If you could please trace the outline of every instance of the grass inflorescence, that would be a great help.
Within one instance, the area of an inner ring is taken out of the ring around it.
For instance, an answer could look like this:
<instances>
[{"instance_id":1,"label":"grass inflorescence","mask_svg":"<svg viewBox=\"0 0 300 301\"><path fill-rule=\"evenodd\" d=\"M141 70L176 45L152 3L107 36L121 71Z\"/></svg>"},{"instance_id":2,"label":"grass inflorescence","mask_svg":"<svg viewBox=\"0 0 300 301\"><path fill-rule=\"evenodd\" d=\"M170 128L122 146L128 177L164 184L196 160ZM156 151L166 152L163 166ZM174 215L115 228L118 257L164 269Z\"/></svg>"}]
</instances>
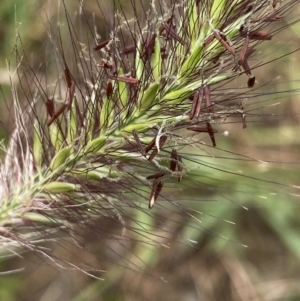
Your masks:
<instances>
[{"instance_id":1,"label":"grass inflorescence","mask_svg":"<svg viewBox=\"0 0 300 301\"><path fill-rule=\"evenodd\" d=\"M60 3L65 16L56 29L49 19L49 44L44 66L45 79L34 70L26 54L20 54L21 38L15 52L19 64L16 69L21 88L18 92L12 81L15 128L5 149L6 154L1 167L0 246L6 256L29 249L48 258L61 268L77 268L91 275L103 268L93 263L74 265L71 260L57 257L45 244L55 239L57 244L73 244L84 250L84 236L88 228L100 244L114 253L108 260L138 271L146 261L140 254L129 259L124 256L132 241L140 241L143 246L160 246L168 248L172 239L193 243L189 235L175 238L177 231L187 222L190 228L206 232L211 231L201 226L201 212L183 201L211 200L213 195L239 203L230 196L233 190L248 196L252 183L262 182L264 189L259 193L297 194L297 187L288 182L282 182L247 171L239 170L235 163L239 160L250 164L267 165L267 160L229 149L226 134L242 130L242 140L248 129L263 118L275 117L270 108L277 92L260 86L260 66L273 62L260 57L262 50L295 21L274 27L274 23L282 24L288 13L298 5L300 1L255 1L225 0L205 1L183 0L179 1L152 1L138 13L136 1L129 2L134 15L129 14L121 3L114 3L113 13L106 19L108 29L105 37L87 11L84 1L80 2L77 17L86 27L86 33L73 21L65 2ZM106 219L112 230L98 223ZM119 247L111 247L107 240L118 243ZM62 34L67 28L67 39ZM100 14L105 14L99 5ZM193 190L198 196L191 196ZM53 69L58 72L53 76Z\"/></svg>"}]
</instances>

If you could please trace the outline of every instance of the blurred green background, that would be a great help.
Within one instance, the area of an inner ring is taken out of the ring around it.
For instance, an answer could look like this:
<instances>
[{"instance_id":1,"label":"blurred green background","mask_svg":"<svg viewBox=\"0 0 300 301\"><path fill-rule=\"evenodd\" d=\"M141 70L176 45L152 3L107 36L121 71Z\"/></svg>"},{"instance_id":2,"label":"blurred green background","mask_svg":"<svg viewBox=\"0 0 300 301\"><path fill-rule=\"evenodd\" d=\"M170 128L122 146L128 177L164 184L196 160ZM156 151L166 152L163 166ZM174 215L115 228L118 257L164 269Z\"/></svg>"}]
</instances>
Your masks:
<instances>
[{"instance_id":1,"label":"blurred green background","mask_svg":"<svg viewBox=\"0 0 300 301\"><path fill-rule=\"evenodd\" d=\"M242 161L240 157L232 155L230 160L223 158L230 156L219 150L214 151L215 158L203 160L226 171L235 171L236 175L202 167L194 172L194 177L182 192L180 198L186 207L203 212L201 225L178 210L158 212L156 221L152 216L135 212L133 218L147 223L149 231L153 231L153 237L158 237L163 231L169 248L152 247L138 242L131 236L130 248L122 253L122 260L107 254L111 248L118 248L119 240L110 240L106 250L105 243L98 245L102 235L89 237L88 249L98 252L96 257L63 245L55 250L55 254L67 254L77 260L86 260L108 271L102 275L104 281L96 280L77 271L63 270L51 265L44 259L29 253L19 258L0 260L0 271L7 271L25 267L22 272L0 276L0 300L6 301L103 300L166 300L251 301L293 301L300 300L300 209L297 189L286 185L299 185L300 142L299 135L299 96L297 91L299 84L299 52L287 56L258 68L255 72L259 86L252 93L268 93L246 103L245 107L258 115L248 119L248 128L244 130L232 125L223 126L230 132L229 138L219 133L217 146L245 156L258 158L262 161ZM33 66L39 66L45 59L45 50L48 39L48 27L45 17L45 11L53 25L60 20L63 33L67 31L61 14L64 9L55 1L7 1L1 1L0 20L0 54L0 80L2 88L1 105L1 138L6 139L13 126L7 110L11 111L10 81L7 70L8 59L15 67L13 50L16 44L16 29L21 34L24 51L34 61ZM281 57L299 47L300 23L279 33L273 40L262 45L251 63L253 65ZM84 4L91 17L95 14L100 34L104 37L108 34L113 7L109 1L105 2L86 0ZM120 266L125 259L143 267L141 273ZM113 235L118 229L112 224L99 221L99 228ZM300 7L277 26L282 27L294 20L300 12ZM79 7L77 1L68 2L68 10L72 19ZM228 84L228 89L241 86L238 80ZM236 174L259 178L261 180L252 180ZM197 160L197 150L189 149L186 153L194 153ZM263 117L263 114L275 114L274 118ZM104 13L107 17L107 23L101 23ZM82 33L86 30L80 21ZM274 162L265 165L264 160ZM277 106L267 106L279 102ZM225 222L232 221L235 225Z\"/></svg>"}]
</instances>

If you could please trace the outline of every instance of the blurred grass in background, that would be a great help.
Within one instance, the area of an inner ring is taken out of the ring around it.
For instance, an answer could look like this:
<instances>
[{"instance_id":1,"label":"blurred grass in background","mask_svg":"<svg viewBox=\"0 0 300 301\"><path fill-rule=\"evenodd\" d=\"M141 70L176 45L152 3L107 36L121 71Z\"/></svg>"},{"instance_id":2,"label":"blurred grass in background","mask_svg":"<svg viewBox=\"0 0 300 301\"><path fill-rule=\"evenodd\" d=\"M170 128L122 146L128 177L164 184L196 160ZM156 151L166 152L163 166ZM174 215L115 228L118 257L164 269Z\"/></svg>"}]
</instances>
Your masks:
<instances>
[{"instance_id":1,"label":"blurred grass in background","mask_svg":"<svg viewBox=\"0 0 300 301\"><path fill-rule=\"evenodd\" d=\"M204 213L202 221L203 232L194 226L196 222L178 212L161 212L158 221L140 212L133 218L143 221L154 236L172 226L168 243L169 249L147 246L137 243L131 236L130 251L123 253L125 259L142 265L146 275L119 266L121 259L111 256L103 246L96 243L102 236L90 237L90 244L87 249L97 250L99 257L103 257L103 262L99 262L87 253L79 253L73 249L73 256L96 264L105 270L104 281L94 280L78 272L60 270L49 266L44 259L25 253L24 258L0 261L0 270L11 270L24 266L24 271L13 275L2 276L0 283L0 301L59 300L210 300L293 301L300 300L300 209L298 197L288 193L277 184L254 181L232 174L201 167L195 174L195 181L201 181L204 185L195 187L191 181L181 193L187 198L186 206ZM273 112L278 118L259 118L255 123L255 117L248 119L248 128L243 130L232 126L229 137L218 135L218 145L224 149L231 149L236 153L258 158L262 161L289 162L294 164L274 163L265 164L255 161L244 161L234 155L232 160L217 158L224 154L219 150L208 150L217 156L210 161L225 171L232 171L261 179L271 179L277 183L298 184L300 156L299 147L299 95L293 91L299 87L299 53L297 52L253 71L261 88L253 92L282 91L277 94L261 96L261 110L255 112L260 114ZM15 30L19 28L25 53L33 59L35 67L44 61L47 47L47 24L43 24L45 10L55 25L60 19L57 13L59 6L57 1L25 1L2 1L0 13L1 24L0 31L1 42L0 78L3 94L1 98L1 138L13 128L7 109L12 113L10 89L5 60L9 60L15 44ZM299 23L285 30L269 42L263 44L250 65L254 65L263 59L269 61L292 51L299 46ZM110 16L114 10L111 4L86 0L85 5L92 18L94 13L99 34L105 39L113 26L109 23L100 23L103 14ZM78 9L78 4L75 0L68 8L71 18ZM118 231L113 224L102 225L98 227L114 233ZM62 40L67 42L67 28L62 21ZM281 102L278 106L263 108L271 96L273 103ZM228 84L234 89L240 85L237 80ZM58 247L57 254L71 251ZM79 22L81 33L85 32L84 24ZM296 17L290 16L282 22L288 22ZM108 264L105 258L112 260L115 265ZM220 192L214 187L219 180ZM187 153L194 152L197 156L197 150L188 149ZM165 225L163 214L169 214ZM300 14L300 8L293 15ZM101 12L99 6L106 9ZM251 98L247 104L251 107ZM117 244L110 248L119 248ZM168 282L160 281L160 277ZM225 222L232 221L235 225ZM255 108L259 107L256 101Z\"/></svg>"}]
</instances>

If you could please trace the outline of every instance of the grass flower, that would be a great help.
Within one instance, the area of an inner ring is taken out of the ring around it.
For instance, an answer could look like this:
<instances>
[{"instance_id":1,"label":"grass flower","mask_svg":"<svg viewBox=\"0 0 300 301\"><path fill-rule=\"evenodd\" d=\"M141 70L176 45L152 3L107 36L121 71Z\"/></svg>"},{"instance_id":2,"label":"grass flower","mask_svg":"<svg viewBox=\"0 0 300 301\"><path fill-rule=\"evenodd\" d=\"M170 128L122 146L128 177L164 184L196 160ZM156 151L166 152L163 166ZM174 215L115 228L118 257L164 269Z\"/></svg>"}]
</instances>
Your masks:
<instances>
[{"instance_id":1,"label":"grass flower","mask_svg":"<svg viewBox=\"0 0 300 301\"><path fill-rule=\"evenodd\" d=\"M131 241L137 240L144 246L159 246L168 248L177 231L186 222L178 220L181 216L194 222L188 225L202 231L200 212L182 202L193 198L189 194L192 189L199 195L219 194L226 199L229 192L236 188L230 184L243 177L249 182L257 180L264 181L264 186L282 184L282 191L295 194L298 187L247 174L235 169L233 162L230 168L216 162L216 157L262 163L261 161L238 152L229 154L223 146L226 134L234 129L243 129L243 136L260 115L261 101L265 94L272 95L270 91L255 93L261 76L258 67L268 62L253 63L253 58L260 58L257 49L267 48L271 40L276 40L278 33L293 24L279 25L275 31L271 25L282 23L286 15L298 5L300 1L263 1L217 0L211 1L180 0L174 1L152 1L142 11L143 20L135 10L138 5L133 1L129 2L135 14L131 17L120 3L107 22L112 29L106 37L89 17L81 1L78 18L83 20L89 31L85 34L76 28L65 2L60 2L65 13L64 25L59 25L58 30L49 25L49 42L52 46L45 63L46 80L32 70L28 57L16 48L16 56L19 64L16 70L20 83L20 91L12 82L15 128L5 149L5 158L1 164L0 205L0 252L8 256L28 250L47 258L61 268L77 268L94 277L103 268L86 262L78 266L68 259L58 258L47 243L53 241L60 245L75 245L80 249L85 249L84 236L87 230L93 234L100 244L115 254L106 260L119 263L122 257L127 267L139 271L144 263L142 256L129 260L124 255L124 250L129 249ZM111 233L106 226L100 227L98 222L104 220L114 227ZM65 41L61 32L67 28L69 42ZM120 246L114 249L108 244L107 239ZM56 79L49 72L56 68ZM209 178L217 179L213 185ZM26 106L20 101L26 98Z\"/></svg>"}]
</instances>

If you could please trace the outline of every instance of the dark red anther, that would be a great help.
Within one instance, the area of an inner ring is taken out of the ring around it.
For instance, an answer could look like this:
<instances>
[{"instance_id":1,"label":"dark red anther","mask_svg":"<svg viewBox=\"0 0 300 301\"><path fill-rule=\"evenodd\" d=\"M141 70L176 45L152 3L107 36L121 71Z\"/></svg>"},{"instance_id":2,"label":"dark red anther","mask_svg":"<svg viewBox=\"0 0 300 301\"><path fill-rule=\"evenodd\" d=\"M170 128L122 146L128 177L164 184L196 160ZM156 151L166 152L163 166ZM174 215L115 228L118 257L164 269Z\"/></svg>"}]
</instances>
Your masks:
<instances>
[{"instance_id":1,"label":"dark red anther","mask_svg":"<svg viewBox=\"0 0 300 301\"><path fill-rule=\"evenodd\" d=\"M150 180L153 179L157 179L162 177L166 174L162 173L156 173L158 174L154 174L146 177L146 179Z\"/></svg>"},{"instance_id":2,"label":"dark red anther","mask_svg":"<svg viewBox=\"0 0 300 301\"><path fill-rule=\"evenodd\" d=\"M225 35L217 31L214 31L214 35L215 37L224 47L225 48L232 54L234 55L235 53L235 49L228 44L227 39Z\"/></svg>"},{"instance_id":3,"label":"dark red anther","mask_svg":"<svg viewBox=\"0 0 300 301\"><path fill-rule=\"evenodd\" d=\"M140 81L138 79L131 77L121 76L117 76L115 79L119 81L128 83L132 84L136 84Z\"/></svg>"},{"instance_id":4,"label":"dark red anther","mask_svg":"<svg viewBox=\"0 0 300 301\"><path fill-rule=\"evenodd\" d=\"M172 149L170 161L170 169L173 173L176 169L177 165L177 153L175 149Z\"/></svg>"},{"instance_id":5,"label":"dark red anther","mask_svg":"<svg viewBox=\"0 0 300 301\"><path fill-rule=\"evenodd\" d=\"M210 93L210 87L208 86L204 86L204 92L206 103L207 108L209 108L209 111L212 111L211 97L209 96L211 96Z\"/></svg>"},{"instance_id":6,"label":"dark red anther","mask_svg":"<svg viewBox=\"0 0 300 301\"><path fill-rule=\"evenodd\" d=\"M247 34L249 35L249 39L252 40L271 40L272 38L272 34L269 34L265 32L259 31L255 31L251 32L251 31Z\"/></svg>"},{"instance_id":7,"label":"dark red anther","mask_svg":"<svg viewBox=\"0 0 300 301\"><path fill-rule=\"evenodd\" d=\"M98 44L93 48L95 52L96 51L101 50L103 48L112 40L110 39L103 41L102 43Z\"/></svg>"},{"instance_id":8,"label":"dark red anther","mask_svg":"<svg viewBox=\"0 0 300 301\"><path fill-rule=\"evenodd\" d=\"M67 84L67 87L70 88L71 88L73 80L72 81L72 77L69 69L66 65L64 71L64 72Z\"/></svg>"},{"instance_id":9,"label":"dark red anther","mask_svg":"<svg viewBox=\"0 0 300 301\"><path fill-rule=\"evenodd\" d=\"M163 186L163 184L160 180L159 182L155 181L154 182L152 186L152 189L149 202L149 209L151 209L153 207L156 200L159 195L159 193L160 193Z\"/></svg>"},{"instance_id":10,"label":"dark red anther","mask_svg":"<svg viewBox=\"0 0 300 301\"><path fill-rule=\"evenodd\" d=\"M156 146L155 147L155 148L151 154L150 155L148 159L150 162L155 158L158 153L158 150ZM159 140L159 149L161 149L165 143L167 139L167 136L161 136ZM156 137L154 140L154 144L153 146L155 145ZM148 152L147 149L146 147L146 152Z\"/></svg>"},{"instance_id":11,"label":"dark red anther","mask_svg":"<svg viewBox=\"0 0 300 301\"><path fill-rule=\"evenodd\" d=\"M51 99L47 99L46 103L45 103L48 115L52 118L55 113L54 101L52 97Z\"/></svg>"},{"instance_id":12,"label":"dark red anther","mask_svg":"<svg viewBox=\"0 0 300 301\"><path fill-rule=\"evenodd\" d=\"M155 44L155 40L157 36L155 33L153 33L150 39L144 49L141 55L141 57L145 57L147 60L150 56L151 58L152 52L153 54Z\"/></svg>"},{"instance_id":13,"label":"dark red anther","mask_svg":"<svg viewBox=\"0 0 300 301\"><path fill-rule=\"evenodd\" d=\"M192 106L190 113L190 120L191 120L195 117L199 117L201 109L203 97L203 93L204 93L202 88L199 88L194 94Z\"/></svg>"},{"instance_id":14,"label":"dark red anther","mask_svg":"<svg viewBox=\"0 0 300 301\"><path fill-rule=\"evenodd\" d=\"M186 44L182 38L172 29L170 24L164 23L162 24L165 30L166 30L167 36L169 35L178 42L183 45L185 45Z\"/></svg>"},{"instance_id":15,"label":"dark red anther","mask_svg":"<svg viewBox=\"0 0 300 301\"><path fill-rule=\"evenodd\" d=\"M113 93L113 88L112 83L110 80L107 84L106 90L106 94L107 98L110 98L111 97Z\"/></svg>"},{"instance_id":16,"label":"dark red anther","mask_svg":"<svg viewBox=\"0 0 300 301\"><path fill-rule=\"evenodd\" d=\"M133 130L133 136L137 144L139 150L143 156L146 156L146 151L142 144L142 143L139 138L138 134L136 130Z\"/></svg>"},{"instance_id":17,"label":"dark red anther","mask_svg":"<svg viewBox=\"0 0 300 301\"><path fill-rule=\"evenodd\" d=\"M68 103L64 104L59 108L57 112L55 112L53 116L50 119L47 124L48 128L64 111L68 108L68 104L66 104Z\"/></svg>"},{"instance_id":18,"label":"dark red anther","mask_svg":"<svg viewBox=\"0 0 300 301\"><path fill-rule=\"evenodd\" d=\"M195 126L187 127L187 130L189 130L200 133L204 132L209 134L210 138L212 142L214 148L216 145L216 143L214 133L217 133L217 130L214 130L209 122L207 122L206 125L206 127Z\"/></svg>"},{"instance_id":19,"label":"dark red anther","mask_svg":"<svg viewBox=\"0 0 300 301\"><path fill-rule=\"evenodd\" d=\"M248 87L251 88L254 86L255 82L255 76L253 75L251 75L248 80L247 83Z\"/></svg>"},{"instance_id":20,"label":"dark red anther","mask_svg":"<svg viewBox=\"0 0 300 301\"><path fill-rule=\"evenodd\" d=\"M136 45L134 44L127 46L124 47L121 53L125 55L132 53L134 53L136 50Z\"/></svg>"},{"instance_id":21,"label":"dark red anther","mask_svg":"<svg viewBox=\"0 0 300 301\"><path fill-rule=\"evenodd\" d=\"M209 135L213 145L213 147L216 147L216 143L214 134L215 132L215 130L214 130L209 122L207 122L207 127Z\"/></svg>"}]
</instances>

